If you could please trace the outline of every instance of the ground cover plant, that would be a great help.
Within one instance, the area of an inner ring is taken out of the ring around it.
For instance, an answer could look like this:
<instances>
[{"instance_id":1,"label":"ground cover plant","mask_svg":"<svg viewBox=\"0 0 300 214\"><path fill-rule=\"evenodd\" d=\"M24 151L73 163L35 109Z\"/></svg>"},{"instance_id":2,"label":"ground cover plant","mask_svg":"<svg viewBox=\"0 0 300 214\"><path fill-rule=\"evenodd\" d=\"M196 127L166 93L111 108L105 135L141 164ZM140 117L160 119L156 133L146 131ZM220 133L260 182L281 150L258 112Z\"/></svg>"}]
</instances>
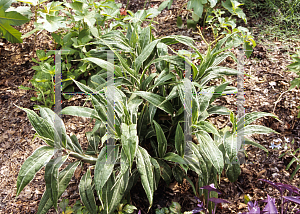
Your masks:
<instances>
[{"instance_id":1,"label":"ground cover plant","mask_svg":"<svg viewBox=\"0 0 300 214\"><path fill-rule=\"evenodd\" d=\"M91 213L103 212L112 213L116 210L122 200L128 198L132 187L140 179L149 202L149 210L152 206L154 193L161 177L168 185L174 176L178 182L182 184L183 178L187 179L194 188L195 196L204 193L209 198L211 193L201 189L197 190L187 175L188 169L196 172L199 177L197 186L207 185L212 182L217 184L223 169L230 181L234 182L240 174L240 168L237 151L235 135L243 131L245 135L256 133L261 134L275 132L271 129L263 126L249 125L255 120L261 117L274 115L267 113L251 113L237 121L236 116L225 107L212 105L213 101L224 93L237 90L229 85L229 81L215 86L207 86L210 80L227 75L237 75L238 71L218 65L229 56L235 58L230 52L226 52L232 45L226 43L230 35L218 40L213 48L204 55L197 50L192 39L184 36L168 36L157 39L152 35L150 27L140 28L138 23L129 24L125 36L121 31L113 30L97 38L98 42L91 42L101 46L89 51L88 55L93 56L81 59L96 64L100 69L98 73L92 76L87 85L73 79L79 89L89 95L94 108L70 106L63 109L61 114L93 118L97 121L92 132L85 133L89 143L87 150L83 151L75 135L67 136L62 120L55 117L55 113L48 108L40 107L40 116L31 110L22 108L27 114L31 123L37 132L37 136L44 140L48 146L40 147L26 160L19 173L17 185L17 196L32 179L35 174L46 164L45 172L46 190L39 206L38 213L46 213L53 205L56 210L58 199L66 188L79 162L92 164L81 179L79 186L80 197L87 210ZM188 79L184 77L185 61L191 66L193 75L190 90L195 93L191 96L192 108L192 133L195 137L194 142L190 141L185 145L183 128L185 95L184 90ZM180 51L174 55L168 55L169 44L184 43L196 51L195 59L201 59L201 63L197 65L190 61L187 56L188 51ZM206 119L213 114L229 115L233 128L226 127L222 130L218 130ZM106 80L113 67L115 71L115 100L106 99L107 90L111 90L107 85ZM103 45L113 52L118 62L114 66L111 62L103 60L107 55L103 54ZM75 157L78 161L71 163L62 171L57 170L69 157ZM51 159L60 145L63 150L64 156ZM112 137L115 141L114 149L110 149L104 144ZM106 112L115 114L115 123L109 120ZM107 105L114 102L115 107L112 113ZM59 122L62 126L61 130L56 129L54 121ZM253 141L247 140L247 144L263 147ZM113 137L103 131L105 127L113 133ZM155 66L156 73L152 73L149 69L151 65ZM94 193L98 195L99 202L95 200ZM123 47L123 50L118 49L114 47ZM57 145L57 139L61 144ZM30 166L34 163L35 167Z\"/></svg>"}]
</instances>

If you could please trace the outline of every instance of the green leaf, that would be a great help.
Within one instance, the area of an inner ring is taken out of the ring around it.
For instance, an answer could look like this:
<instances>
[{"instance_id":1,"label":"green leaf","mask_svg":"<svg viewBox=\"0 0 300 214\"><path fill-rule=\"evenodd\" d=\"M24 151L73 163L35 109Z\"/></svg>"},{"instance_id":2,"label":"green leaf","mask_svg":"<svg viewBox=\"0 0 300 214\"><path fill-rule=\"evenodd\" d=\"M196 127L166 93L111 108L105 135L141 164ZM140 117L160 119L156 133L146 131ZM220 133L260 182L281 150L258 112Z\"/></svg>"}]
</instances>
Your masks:
<instances>
[{"instance_id":1,"label":"green leaf","mask_svg":"<svg viewBox=\"0 0 300 214\"><path fill-rule=\"evenodd\" d=\"M46 190L48 193L50 199L51 199L54 206L55 210L57 210L58 194L59 182L58 177L59 173L59 169L63 163L64 163L67 158L67 156L58 156L57 158L50 160L47 164L45 168L45 177L44 175L46 186Z\"/></svg>"},{"instance_id":2,"label":"green leaf","mask_svg":"<svg viewBox=\"0 0 300 214\"><path fill-rule=\"evenodd\" d=\"M87 60L96 64L100 67L107 70L108 71L113 71L117 78L118 77L122 77L123 75L120 67L116 65L114 65L111 63L101 59L92 57L88 57L90 58L84 58L81 60Z\"/></svg>"},{"instance_id":3,"label":"green leaf","mask_svg":"<svg viewBox=\"0 0 300 214\"><path fill-rule=\"evenodd\" d=\"M176 24L177 22L177 27L180 28L184 27L183 26L183 22L181 16L177 16L177 20Z\"/></svg>"},{"instance_id":4,"label":"green leaf","mask_svg":"<svg viewBox=\"0 0 300 214\"><path fill-rule=\"evenodd\" d=\"M224 136L224 144L225 150L229 158L230 162L234 161L233 160L237 155L237 138L236 133L231 133L228 131L227 131ZM238 149L240 149L239 147Z\"/></svg>"},{"instance_id":5,"label":"green leaf","mask_svg":"<svg viewBox=\"0 0 300 214\"><path fill-rule=\"evenodd\" d=\"M176 129L175 138L175 147L179 155L179 156L184 157L185 147L184 134L182 129L179 123L178 124Z\"/></svg>"},{"instance_id":6,"label":"green leaf","mask_svg":"<svg viewBox=\"0 0 300 214\"><path fill-rule=\"evenodd\" d=\"M18 26L23 24L29 21L26 17L15 11L5 12L5 9L6 11L8 5L10 5L11 1L3 1L0 6L0 31L7 40L13 43L22 43L21 34L18 30L14 29L11 25Z\"/></svg>"},{"instance_id":7,"label":"green leaf","mask_svg":"<svg viewBox=\"0 0 300 214\"><path fill-rule=\"evenodd\" d=\"M202 17L203 10L203 6L202 1L198 0L191 0L191 6L194 10L194 11L198 17Z\"/></svg>"},{"instance_id":8,"label":"green leaf","mask_svg":"<svg viewBox=\"0 0 300 214\"><path fill-rule=\"evenodd\" d=\"M214 143L210 136L205 132L200 133L196 133L197 138L199 142L199 144L198 146L201 152L201 154L205 155L206 158L210 161L217 171L220 176L224 167L223 155L221 151L219 149Z\"/></svg>"},{"instance_id":9,"label":"green leaf","mask_svg":"<svg viewBox=\"0 0 300 214\"><path fill-rule=\"evenodd\" d=\"M218 1L216 0L208 0L210 3L210 7L213 8L214 8Z\"/></svg>"},{"instance_id":10,"label":"green leaf","mask_svg":"<svg viewBox=\"0 0 300 214\"><path fill-rule=\"evenodd\" d=\"M209 133L211 133L215 135L218 135L219 137L219 133L218 131L214 126L214 125L207 121L200 121L197 125L193 125L193 127L194 127L201 130L205 131Z\"/></svg>"},{"instance_id":11,"label":"green leaf","mask_svg":"<svg viewBox=\"0 0 300 214\"><path fill-rule=\"evenodd\" d=\"M112 189L113 193L112 198L110 202L109 209L109 213L113 213L114 212L124 196L124 194L126 190L129 180L129 168L122 176L119 180L115 185L113 191Z\"/></svg>"},{"instance_id":12,"label":"green leaf","mask_svg":"<svg viewBox=\"0 0 300 214\"><path fill-rule=\"evenodd\" d=\"M140 55L136 58L135 63L135 67L136 73L138 73L140 68L141 68L143 62L147 60L148 57L152 54L154 49L160 40L158 39L156 40L151 42L151 43L146 46L145 47Z\"/></svg>"},{"instance_id":13,"label":"green leaf","mask_svg":"<svg viewBox=\"0 0 300 214\"><path fill-rule=\"evenodd\" d=\"M161 175L161 176L166 183L168 186L172 180L172 171L169 165L164 161L160 159L156 159L156 160L158 163L160 167Z\"/></svg>"},{"instance_id":14,"label":"green leaf","mask_svg":"<svg viewBox=\"0 0 300 214\"><path fill-rule=\"evenodd\" d=\"M290 180L292 180L294 176L295 176L297 172L300 168L300 164L298 164L295 169L291 175Z\"/></svg>"},{"instance_id":15,"label":"green leaf","mask_svg":"<svg viewBox=\"0 0 300 214\"><path fill-rule=\"evenodd\" d=\"M263 150L268 153L268 150L263 146L256 142L250 140L246 138L244 138L245 140L245 144L252 145L257 147Z\"/></svg>"},{"instance_id":16,"label":"green leaf","mask_svg":"<svg viewBox=\"0 0 300 214\"><path fill-rule=\"evenodd\" d=\"M150 92L138 91L137 92L133 92L144 99L148 101L152 104L170 114L173 114L173 108L170 102L166 101L165 98L162 97L156 94Z\"/></svg>"},{"instance_id":17,"label":"green leaf","mask_svg":"<svg viewBox=\"0 0 300 214\"><path fill-rule=\"evenodd\" d=\"M179 166L180 165L175 165L172 169L173 174L176 180L179 184L182 184L184 176L184 172L182 170Z\"/></svg>"},{"instance_id":18,"label":"green leaf","mask_svg":"<svg viewBox=\"0 0 300 214\"><path fill-rule=\"evenodd\" d=\"M77 106L69 106L63 109L62 108L61 114L76 116L83 117L98 119L98 120L102 121L98 114L96 110L90 108Z\"/></svg>"},{"instance_id":19,"label":"green leaf","mask_svg":"<svg viewBox=\"0 0 300 214\"><path fill-rule=\"evenodd\" d=\"M260 112L254 112L250 113L245 114L245 116L240 119L237 124L237 129L238 131L242 129L243 127L247 126L259 118L267 116L270 116L277 119L277 118L274 114L270 113Z\"/></svg>"},{"instance_id":20,"label":"green leaf","mask_svg":"<svg viewBox=\"0 0 300 214\"><path fill-rule=\"evenodd\" d=\"M149 208L149 210L152 205L153 201L154 184L153 182L154 180L154 176L152 171L152 167L150 157L147 151L143 148L139 146L137 152L137 160L136 162L138 170L140 174L142 184L145 191L150 205Z\"/></svg>"},{"instance_id":21,"label":"green leaf","mask_svg":"<svg viewBox=\"0 0 300 214\"><path fill-rule=\"evenodd\" d=\"M30 156L30 157L26 159L19 172L17 180L17 191L16 196L18 196L25 186L33 179L35 175L43 166L47 164L47 163L55 153L55 149L52 147L47 146L43 146L39 148Z\"/></svg>"},{"instance_id":22,"label":"green leaf","mask_svg":"<svg viewBox=\"0 0 300 214\"><path fill-rule=\"evenodd\" d=\"M241 173L240 165L239 161L237 157L235 157L235 162L228 165L227 169L226 170L226 175L228 178L230 182L235 182L238 178L238 177Z\"/></svg>"},{"instance_id":23,"label":"green leaf","mask_svg":"<svg viewBox=\"0 0 300 214\"><path fill-rule=\"evenodd\" d=\"M98 155L99 152L98 149L100 141L101 140L99 135L95 134L94 134L91 132L86 132L85 135L86 133L86 138L87 138L89 143L86 154L94 155Z\"/></svg>"},{"instance_id":24,"label":"green leaf","mask_svg":"<svg viewBox=\"0 0 300 214\"><path fill-rule=\"evenodd\" d=\"M133 162L134 158L135 158L139 140L137 134L136 124L129 125L129 126L124 123L123 122L121 126L122 132L121 140L122 144L122 147L128 159L130 169L131 169Z\"/></svg>"},{"instance_id":25,"label":"green leaf","mask_svg":"<svg viewBox=\"0 0 300 214\"><path fill-rule=\"evenodd\" d=\"M273 133L271 132L278 134L279 134L279 133L270 128L264 126L258 125L249 125L243 128L238 131L238 135L242 133L242 134L246 136L246 135L255 134L264 134Z\"/></svg>"},{"instance_id":26,"label":"green leaf","mask_svg":"<svg viewBox=\"0 0 300 214\"><path fill-rule=\"evenodd\" d=\"M112 158L107 158L106 159L106 149L107 148L103 147L97 159L96 165L95 167L94 178L95 184L95 188L97 191L101 191L101 190L111 175L113 171L114 165L114 161L111 161ZM107 154L110 157L113 155L114 155L115 159L114 159L115 161L118 153L119 152L112 150L111 154Z\"/></svg>"},{"instance_id":27,"label":"green leaf","mask_svg":"<svg viewBox=\"0 0 300 214\"><path fill-rule=\"evenodd\" d=\"M97 214L97 207L92 187L92 181L90 169L88 169L81 179L79 185L79 192L81 200L85 206L89 213L93 214Z\"/></svg>"},{"instance_id":28,"label":"green leaf","mask_svg":"<svg viewBox=\"0 0 300 214\"><path fill-rule=\"evenodd\" d=\"M163 10L167 7L171 0L167 0L163 1L160 5L159 4L158 11L162 11Z\"/></svg>"},{"instance_id":29,"label":"green leaf","mask_svg":"<svg viewBox=\"0 0 300 214\"><path fill-rule=\"evenodd\" d=\"M76 135L73 135L70 137L71 141L67 141L68 145L67 143L67 149L69 149L80 154L83 154L83 151L80 144L79 143L77 138Z\"/></svg>"},{"instance_id":30,"label":"green leaf","mask_svg":"<svg viewBox=\"0 0 300 214\"><path fill-rule=\"evenodd\" d=\"M159 157L163 158L166 152L167 148L167 141L163 131L159 124L155 121L153 121L155 126L156 133L158 145L158 149Z\"/></svg>"},{"instance_id":31,"label":"green leaf","mask_svg":"<svg viewBox=\"0 0 300 214\"><path fill-rule=\"evenodd\" d=\"M154 158L150 157L151 163L153 168L154 178L153 184L154 184L153 190L155 190L153 191L157 190L161 174L160 176L160 167L158 163Z\"/></svg>"},{"instance_id":32,"label":"green leaf","mask_svg":"<svg viewBox=\"0 0 300 214\"><path fill-rule=\"evenodd\" d=\"M31 124L34 128L35 130L42 138L48 145L53 146L54 146L54 135L55 131L54 130L54 126L45 119L44 119L40 117L32 110L20 107L17 107L23 110L27 113L27 116Z\"/></svg>"},{"instance_id":33,"label":"green leaf","mask_svg":"<svg viewBox=\"0 0 300 214\"><path fill-rule=\"evenodd\" d=\"M59 179L58 186L58 197L62 197L61 196L67 187L76 169L80 162L78 161L77 161L70 164L64 169L60 172L59 171L58 181ZM39 204L37 214L46 214L48 211L53 205L53 203L49 196L47 189L46 189Z\"/></svg>"},{"instance_id":34,"label":"green leaf","mask_svg":"<svg viewBox=\"0 0 300 214\"><path fill-rule=\"evenodd\" d=\"M181 156L178 155L174 153L170 152L166 154L163 158L165 160L170 161L176 163L182 164L186 164L186 163Z\"/></svg>"}]
</instances>

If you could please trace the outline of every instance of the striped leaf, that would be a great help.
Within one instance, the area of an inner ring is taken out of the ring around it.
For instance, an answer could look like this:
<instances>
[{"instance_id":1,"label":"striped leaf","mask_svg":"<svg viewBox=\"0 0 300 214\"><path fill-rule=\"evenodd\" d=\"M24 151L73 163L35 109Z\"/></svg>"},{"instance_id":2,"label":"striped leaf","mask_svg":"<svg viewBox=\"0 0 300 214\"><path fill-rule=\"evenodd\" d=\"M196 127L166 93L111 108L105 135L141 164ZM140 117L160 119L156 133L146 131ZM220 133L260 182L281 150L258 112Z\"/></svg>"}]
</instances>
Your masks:
<instances>
[{"instance_id":1,"label":"striped leaf","mask_svg":"<svg viewBox=\"0 0 300 214\"><path fill-rule=\"evenodd\" d=\"M80 162L78 161L70 164L64 169L60 172L59 171L58 182L58 198L61 197L61 196L66 189L76 169ZM53 205L53 203L49 196L47 189L46 189L39 204L37 214L46 214L48 211Z\"/></svg>"},{"instance_id":2,"label":"striped leaf","mask_svg":"<svg viewBox=\"0 0 300 214\"><path fill-rule=\"evenodd\" d=\"M59 187L59 181L58 179L59 171L58 171L61 166L65 161L67 158L67 156L60 156L56 158L49 161L46 166L45 169L45 175L44 175L46 186L46 191L47 191L49 196L53 203L55 210L57 210L58 195Z\"/></svg>"},{"instance_id":3,"label":"striped leaf","mask_svg":"<svg viewBox=\"0 0 300 214\"><path fill-rule=\"evenodd\" d=\"M154 177L152 169L152 166L149 154L148 153L145 149L139 146L136 155L137 153L137 158L136 165L137 163L137 168L140 174L142 184L145 191L150 205L149 208L149 210L152 205L153 201L154 185L153 180L154 182Z\"/></svg>"},{"instance_id":4,"label":"striped leaf","mask_svg":"<svg viewBox=\"0 0 300 214\"><path fill-rule=\"evenodd\" d=\"M17 191L16 196L18 196L23 189L34 177L37 172L50 161L51 157L54 155L55 151L56 150L52 147L46 146L42 146L35 150L33 154L28 158L26 160L22 166L19 172L17 180Z\"/></svg>"},{"instance_id":5,"label":"striped leaf","mask_svg":"<svg viewBox=\"0 0 300 214\"><path fill-rule=\"evenodd\" d=\"M89 213L93 214L97 214L97 207L96 202L94 196L92 185L92 180L90 172L90 169L88 169L81 179L79 185L79 192L81 200L84 205L89 212Z\"/></svg>"},{"instance_id":6,"label":"striped leaf","mask_svg":"<svg viewBox=\"0 0 300 214\"><path fill-rule=\"evenodd\" d=\"M167 148L167 141L163 131L159 124L155 121L153 120L155 127L156 134L158 145L158 149L159 157L163 158L166 152Z\"/></svg>"}]
</instances>

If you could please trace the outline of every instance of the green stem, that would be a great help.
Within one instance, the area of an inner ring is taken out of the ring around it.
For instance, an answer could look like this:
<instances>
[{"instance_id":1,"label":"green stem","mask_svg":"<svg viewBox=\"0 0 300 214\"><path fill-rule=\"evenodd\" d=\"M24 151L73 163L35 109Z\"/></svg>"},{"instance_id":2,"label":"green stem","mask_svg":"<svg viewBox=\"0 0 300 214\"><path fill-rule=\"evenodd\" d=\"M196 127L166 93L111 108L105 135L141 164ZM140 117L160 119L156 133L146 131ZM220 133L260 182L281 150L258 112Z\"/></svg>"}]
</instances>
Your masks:
<instances>
[{"instance_id":1,"label":"green stem","mask_svg":"<svg viewBox=\"0 0 300 214\"><path fill-rule=\"evenodd\" d=\"M129 2L129 0L127 0L127 2L125 10L127 10Z\"/></svg>"},{"instance_id":2,"label":"green stem","mask_svg":"<svg viewBox=\"0 0 300 214\"><path fill-rule=\"evenodd\" d=\"M145 0L144 7L143 7L145 11L146 2L148 5L149 0Z\"/></svg>"},{"instance_id":3,"label":"green stem","mask_svg":"<svg viewBox=\"0 0 300 214\"><path fill-rule=\"evenodd\" d=\"M77 159L86 163L95 164L96 164L97 158L87 155L81 154L74 152L70 151L72 152L69 152L69 156L72 157L76 158Z\"/></svg>"}]
</instances>

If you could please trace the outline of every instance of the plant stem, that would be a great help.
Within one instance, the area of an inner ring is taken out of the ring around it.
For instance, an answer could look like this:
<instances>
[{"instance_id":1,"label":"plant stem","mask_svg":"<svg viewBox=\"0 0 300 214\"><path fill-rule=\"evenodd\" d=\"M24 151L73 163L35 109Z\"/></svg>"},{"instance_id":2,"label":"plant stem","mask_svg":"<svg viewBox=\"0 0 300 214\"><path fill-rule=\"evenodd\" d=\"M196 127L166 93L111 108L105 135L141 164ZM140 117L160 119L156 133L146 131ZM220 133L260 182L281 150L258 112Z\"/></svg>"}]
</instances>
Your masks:
<instances>
[{"instance_id":1,"label":"plant stem","mask_svg":"<svg viewBox=\"0 0 300 214\"><path fill-rule=\"evenodd\" d=\"M147 4L148 5L149 0L145 0L144 7L143 7L145 11L146 2Z\"/></svg>"},{"instance_id":2,"label":"plant stem","mask_svg":"<svg viewBox=\"0 0 300 214\"><path fill-rule=\"evenodd\" d=\"M127 0L127 2L125 10L127 10L129 2L129 0Z\"/></svg>"},{"instance_id":3,"label":"plant stem","mask_svg":"<svg viewBox=\"0 0 300 214\"><path fill-rule=\"evenodd\" d=\"M72 157L73 157L86 163L96 164L97 158L87 155L81 154L74 152L70 151L72 152L69 152L69 156Z\"/></svg>"}]
</instances>

